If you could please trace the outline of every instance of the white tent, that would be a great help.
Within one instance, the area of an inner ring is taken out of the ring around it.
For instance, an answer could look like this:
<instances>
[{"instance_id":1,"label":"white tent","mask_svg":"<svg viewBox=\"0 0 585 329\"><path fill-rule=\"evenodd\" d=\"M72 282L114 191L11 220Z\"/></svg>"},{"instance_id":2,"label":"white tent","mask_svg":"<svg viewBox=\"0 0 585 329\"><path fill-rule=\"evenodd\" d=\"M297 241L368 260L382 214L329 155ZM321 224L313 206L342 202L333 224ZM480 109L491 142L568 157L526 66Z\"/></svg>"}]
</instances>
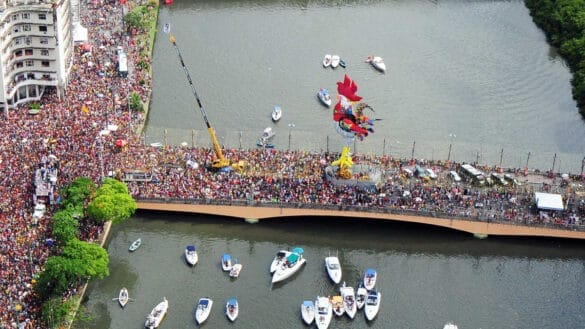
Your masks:
<instances>
[{"instance_id":1,"label":"white tent","mask_svg":"<svg viewBox=\"0 0 585 329\"><path fill-rule=\"evenodd\" d=\"M88 40L88 30L79 23L74 23L73 26L73 40L75 43L80 42L87 42Z\"/></svg>"},{"instance_id":2,"label":"white tent","mask_svg":"<svg viewBox=\"0 0 585 329\"><path fill-rule=\"evenodd\" d=\"M564 210L564 206L561 194L554 194L538 192L535 192L535 198L538 209L543 210L556 210L560 211Z\"/></svg>"}]
</instances>

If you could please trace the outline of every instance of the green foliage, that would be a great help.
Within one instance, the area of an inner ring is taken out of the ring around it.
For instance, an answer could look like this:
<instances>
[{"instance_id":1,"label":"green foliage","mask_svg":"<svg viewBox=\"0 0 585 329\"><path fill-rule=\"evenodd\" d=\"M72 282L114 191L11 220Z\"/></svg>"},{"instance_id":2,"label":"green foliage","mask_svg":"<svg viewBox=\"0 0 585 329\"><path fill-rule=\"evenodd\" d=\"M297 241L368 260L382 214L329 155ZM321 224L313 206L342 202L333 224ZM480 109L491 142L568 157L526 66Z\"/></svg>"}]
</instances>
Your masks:
<instances>
[{"instance_id":1,"label":"green foliage","mask_svg":"<svg viewBox=\"0 0 585 329\"><path fill-rule=\"evenodd\" d=\"M146 26L146 22L143 18L143 16L142 7L141 6L136 8L127 14L124 18L124 22L128 28L135 28L139 30L143 30Z\"/></svg>"},{"instance_id":2,"label":"green foliage","mask_svg":"<svg viewBox=\"0 0 585 329\"><path fill-rule=\"evenodd\" d=\"M71 263L70 260L60 256L52 256L47 259L43 270L40 274L34 287L37 294L44 300L52 296L57 296L63 294L67 289L70 282L74 282L75 277L75 272Z\"/></svg>"},{"instance_id":3,"label":"green foliage","mask_svg":"<svg viewBox=\"0 0 585 329\"><path fill-rule=\"evenodd\" d=\"M91 279L96 278L103 278L109 275L108 262L109 264L109 257L107 251L97 244L74 239L69 241L63 250L62 255L64 257L70 259L75 266L75 274L79 279L83 278L87 278Z\"/></svg>"},{"instance_id":4,"label":"green foliage","mask_svg":"<svg viewBox=\"0 0 585 329\"><path fill-rule=\"evenodd\" d=\"M79 224L77 220L70 211L66 210L60 210L53 215L52 220L53 230L53 234L58 244L63 245L69 241L75 238L77 233Z\"/></svg>"},{"instance_id":5,"label":"green foliage","mask_svg":"<svg viewBox=\"0 0 585 329\"><path fill-rule=\"evenodd\" d=\"M130 101L129 99L131 111L135 111L144 112L144 104L143 104L139 94L138 94L134 92L130 95Z\"/></svg>"},{"instance_id":6,"label":"green foliage","mask_svg":"<svg viewBox=\"0 0 585 329\"><path fill-rule=\"evenodd\" d=\"M78 297L72 297L65 301L64 301L59 297L55 297L43 303L41 310L41 318L49 329L59 328L63 325L68 324L72 320L76 305L78 304Z\"/></svg>"},{"instance_id":7,"label":"green foliage","mask_svg":"<svg viewBox=\"0 0 585 329\"><path fill-rule=\"evenodd\" d=\"M41 108L41 104L37 102L34 102L29 104L29 109L35 109L37 110Z\"/></svg>"},{"instance_id":8,"label":"green foliage","mask_svg":"<svg viewBox=\"0 0 585 329\"><path fill-rule=\"evenodd\" d=\"M554 47L558 47L561 54L568 63L573 73L572 86L573 84L573 97L576 101L582 115L585 119L585 88L584 84L585 64L585 0L526 0L525 3L529 9L534 21L546 34L548 39Z\"/></svg>"},{"instance_id":9,"label":"green foliage","mask_svg":"<svg viewBox=\"0 0 585 329\"><path fill-rule=\"evenodd\" d=\"M97 190L95 198L92 201L88 206L87 210L90 217L99 222L110 220L115 224L120 222L130 217L136 211L137 207L135 200L129 195L127 187L125 183L112 179L105 179L103 185Z\"/></svg>"},{"instance_id":10,"label":"green foliage","mask_svg":"<svg viewBox=\"0 0 585 329\"><path fill-rule=\"evenodd\" d=\"M62 188L61 193L63 197L62 205L66 207L70 204L75 206L79 205L84 206L85 203L96 190L96 186L94 182L89 178L85 177L79 177L66 187Z\"/></svg>"}]
</instances>

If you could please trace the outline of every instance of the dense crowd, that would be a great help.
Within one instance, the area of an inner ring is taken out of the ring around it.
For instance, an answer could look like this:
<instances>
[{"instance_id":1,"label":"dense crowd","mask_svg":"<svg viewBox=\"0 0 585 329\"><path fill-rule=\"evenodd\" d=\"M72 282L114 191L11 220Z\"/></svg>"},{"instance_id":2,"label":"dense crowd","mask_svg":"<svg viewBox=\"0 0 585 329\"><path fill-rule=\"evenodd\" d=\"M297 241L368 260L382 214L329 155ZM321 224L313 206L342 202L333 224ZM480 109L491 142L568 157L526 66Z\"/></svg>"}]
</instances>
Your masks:
<instances>
[{"instance_id":1,"label":"dense crowd","mask_svg":"<svg viewBox=\"0 0 585 329\"><path fill-rule=\"evenodd\" d=\"M529 188L516 186L510 187L475 188L450 182L443 176L431 182L405 176L401 168L410 163L386 157L356 157L354 162L383 168L383 177L375 192L352 185L338 185L325 178L325 169L338 155L299 151L283 151L271 149L225 149L225 157L234 162L245 161L244 173L236 172L212 173L205 168L215 156L213 150L205 147L155 147L141 144L140 139L131 129L144 123L142 115L128 111L127 99L131 93L137 93L144 102L148 101L151 83L149 74L136 66L139 54L147 51L132 33L124 33L121 27L122 7L113 3L83 1L81 16L82 25L89 29L88 43L76 46L73 66L64 98L49 89L43 97L41 114L29 115L26 105L11 111L0 120L1 168L4 175L0 179L0 286L2 290L0 305L0 327L32 329L45 327L38 318L40 306L33 296L34 279L52 250L49 216L45 216L34 226L31 221L34 198L35 171L49 155L59 163L57 185L62 186L81 176L89 177L97 182L105 176L114 176L127 170L144 171L154 178L149 182L128 182L129 189L136 198L251 201L270 204L311 204L317 206L335 205L422 212L439 212L447 215L475 219L479 217L531 224L551 220L566 226L582 215L580 206L556 215L554 219L544 219L530 209L534 201ZM120 45L129 57L130 68L128 78L119 77L116 71L116 54ZM86 220L80 223L80 238L91 241L98 238L101 228ZM574 190L564 195L567 201L578 206L581 200ZM443 164L422 163L437 169L451 169ZM128 141L127 147L118 147L117 140ZM117 128L104 132L109 125ZM49 214L55 210L53 206L48 209Z\"/></svg>"}]
</instances>

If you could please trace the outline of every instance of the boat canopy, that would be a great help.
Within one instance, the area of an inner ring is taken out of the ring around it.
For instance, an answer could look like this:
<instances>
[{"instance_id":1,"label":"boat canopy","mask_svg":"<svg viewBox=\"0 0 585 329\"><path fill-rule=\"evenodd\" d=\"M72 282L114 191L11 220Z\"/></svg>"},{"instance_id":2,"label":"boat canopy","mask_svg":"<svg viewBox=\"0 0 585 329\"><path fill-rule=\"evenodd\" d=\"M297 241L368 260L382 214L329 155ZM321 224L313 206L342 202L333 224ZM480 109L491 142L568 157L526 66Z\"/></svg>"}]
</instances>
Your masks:
<instances>
[{"instance_id":1,"label":"boat canopy","mask_svg":"<svg viewBox=\"0 0 585 329\"><path fill-rule=\"evenodd\" d=\"M286 252L284 251L280 251L277 253L277 257L281 258L285 256L286 254Z\"/></svg>"},{"instance_id":2,"label":"boat canopy","mask_svg":"<svg viewBox=\"0 0 585 329\"><path fill-rule=\"evenodd\" d=\"M228 305L232 306L236 306L237 304L237 300L234 298L230 298L228 301Z\"/></svg>"},{"instance_id":3,"label":"boat canopy","mask_svg":"<svg viewBox=\"0 0 585 329\"><path fill-rule=\"evenodd\" d=\"M299 255L304 253L304 249L300 247L297 247L293 248L292 252L299 254Z\"/></svg>"},{"instance_id":4,"label":"boat canopy","mask_svg":"<svg viewBox=\"0 0 585 329\"><path fill-rule=\"evenodd\" d=\"M198 303L203 306L208 306L209 302L209 300L207 299L203 299Z\"/></svg>"},{"instance_id":5,"label":"boat canopy","mask_svg":"<svg viewBox=\"0 0 585 329\"><path fill-rule=\"evenodd\" d=\"M188 245L187 248L188 251L195 251L196 249L194 245Z\"/></svg>"},{"instance_id":6,"label":"boat canopy","mask_svg":"<svg viewBox=\"0 0 585 329\"><path fill-rule=\"evenodd\" d=\"M287 261L292 264L292 263L296 263L299 260L300 256L299 254L294 253L292 254L287 257Z\"/></svg>"},{"instance_id":7,"label":"boat canopy","mask_svg":"<svg viewBox=\"0 0 585 329\"><path fill-rule=\"evenodd\" d=\"M313 305L314 305L312 301L303 301L303 306L306 307L313 307Z\"/></svg>"},{"instance_id":8,"label":"boat canopy","mask_svg":"<svg viewBox=\"0 0 585 329\"><path fill-rule=\"evenodd\" d=\"M223 254L222 259L222 261L229 261L231 260L231 256L228 254Z\"/></svg>"},{"instance_id":9,"label":"boat canopy","mask_svg":"<svg viewBox=\"0 0 585 329\"><path fill-rule=\"evenodd\" d=\"M372 277L376 275L376 271L373 269L370 268L366 270L365 275L368 277Z\"/></svg>"}]
</instances>

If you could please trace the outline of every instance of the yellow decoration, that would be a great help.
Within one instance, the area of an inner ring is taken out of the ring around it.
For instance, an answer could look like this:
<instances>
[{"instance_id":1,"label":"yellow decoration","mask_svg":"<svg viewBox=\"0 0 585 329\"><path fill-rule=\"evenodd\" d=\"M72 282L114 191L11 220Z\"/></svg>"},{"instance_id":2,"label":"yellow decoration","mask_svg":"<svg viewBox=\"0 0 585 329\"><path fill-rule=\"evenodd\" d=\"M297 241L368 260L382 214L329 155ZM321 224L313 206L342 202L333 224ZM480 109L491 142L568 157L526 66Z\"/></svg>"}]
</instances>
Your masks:
<instances>
[{"instance_id":1,"label":"yellow decoration","mask_svg":"<svg viewBox=\"0 0 585 329\"><path fill-rule=\"evenodd\" d=\"M350 149L348 146L344 146L341 153L340 157L336 160L332 162L333 167L334 166L338 166L339 168L339 176L345 179L350 179L351 177L351 170L350 170L353 165L353 161L350 155Z\"/></svg>"}]
</instances>

